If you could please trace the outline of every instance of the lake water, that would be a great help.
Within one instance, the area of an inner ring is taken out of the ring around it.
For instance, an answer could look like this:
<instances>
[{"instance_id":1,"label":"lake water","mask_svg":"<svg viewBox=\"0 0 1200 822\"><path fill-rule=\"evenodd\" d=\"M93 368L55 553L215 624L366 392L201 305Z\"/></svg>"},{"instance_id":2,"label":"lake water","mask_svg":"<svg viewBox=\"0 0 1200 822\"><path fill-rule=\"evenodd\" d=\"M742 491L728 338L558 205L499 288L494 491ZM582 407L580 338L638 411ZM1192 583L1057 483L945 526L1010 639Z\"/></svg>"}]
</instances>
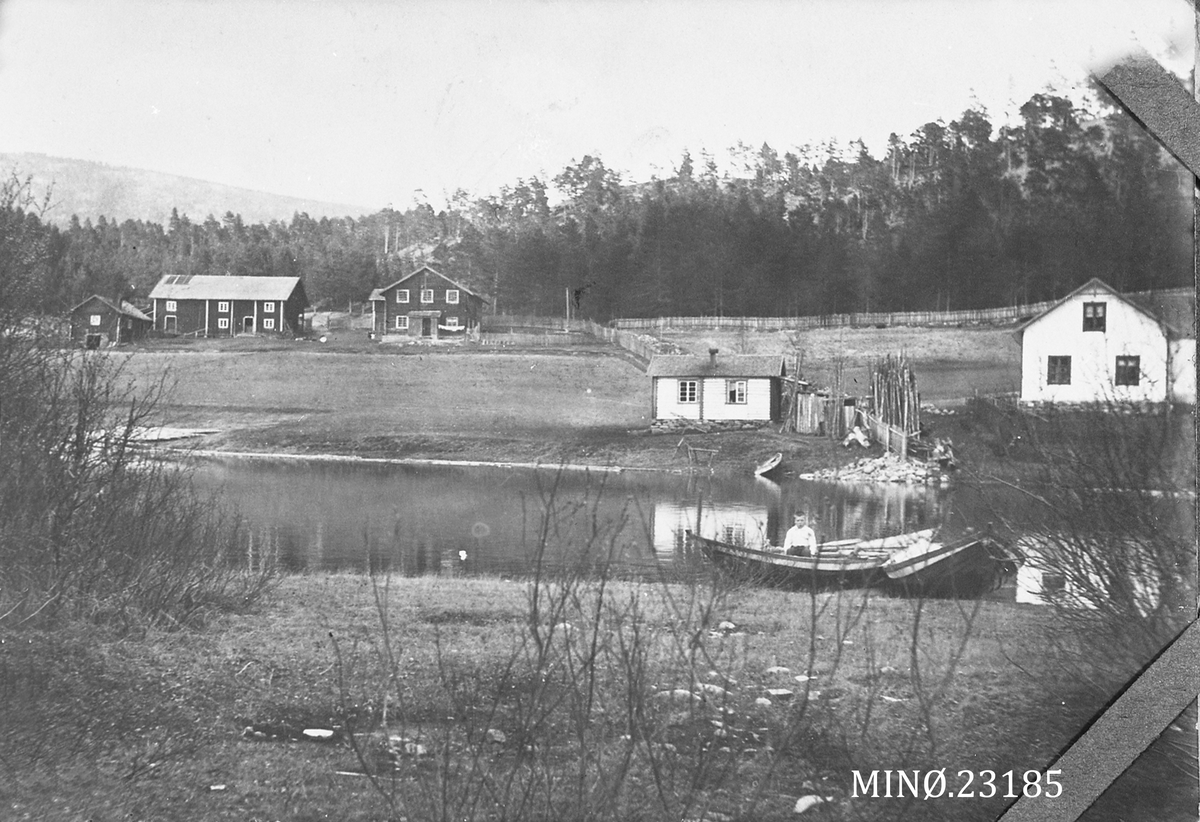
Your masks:
<instances>
[{"instance_id":1,"label":"lake water","mask_svg":"<svg viewBox=\"0 0 1200 822\"><path fill-rule=\"evenodd\" d=\"M794 512L807 512L814 521L820 540L884 536L941 524L950 531L986 525L994 501L969 490L919 486L836 484L787 479L778 484L758 478L628 471L623 473L501 467L422 466L306 460L223 457L199 460L195 477L200 488L218 491L245 519L242 550L250 563L270 557L288 571L385 569L406 574L469 573L516 575L528 572L539 559L551 565L613 561L619 571L637 574L672 568L683 558L683 530L689 528L706 536L753 545L780 544Z\"/></svg>"}]
</instances>

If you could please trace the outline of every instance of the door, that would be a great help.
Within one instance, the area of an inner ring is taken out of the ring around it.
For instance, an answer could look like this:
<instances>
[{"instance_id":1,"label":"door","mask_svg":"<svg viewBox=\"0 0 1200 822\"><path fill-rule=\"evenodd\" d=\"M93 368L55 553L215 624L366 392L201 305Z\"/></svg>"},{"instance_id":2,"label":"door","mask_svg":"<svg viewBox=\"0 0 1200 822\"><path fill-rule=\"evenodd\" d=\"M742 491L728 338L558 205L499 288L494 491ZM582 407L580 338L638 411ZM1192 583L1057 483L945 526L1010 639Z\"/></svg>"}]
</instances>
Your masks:
<instances>
[{"instance_id":1,"label":"door","mask_svg":"<svg viewBox=\"0 0 1200 822\"><path fill-rule=\"evenodd\" d=\"M251 334L255 333L255 322L253 316L245 316L243 319L243 333Z\"/></svg>"},{"instance_id":2,"label":"door","mask_svg":"<svg viewBox=\"0 0 1200 822\"><path fill-rule=\"evenodd\" d=\"M433 318L427 317L423 317L422 322L421 337L428 337L432 336L432 326Z\"/></svg>"},{"instance_id":3,"label":"door","mask_svg":"<svg viewBox=\"0 0 1200 822\"><path fill-rule=\"evenodd\" d=\"M163 329L165 333L176 333L177 329L177 317L174 315L168 315L164 317L164 325Z\"/></svg>"},{"instance_id":4,"label":"door","mask_svg":"<svg viewBox=\"0 0 1200 822\"><path fill-rule=\"evenodd\" d=\"M97 334L86 334L86 349L97 349L100 347L101 339L101 335Z\"/></svg>"}]
</instances>

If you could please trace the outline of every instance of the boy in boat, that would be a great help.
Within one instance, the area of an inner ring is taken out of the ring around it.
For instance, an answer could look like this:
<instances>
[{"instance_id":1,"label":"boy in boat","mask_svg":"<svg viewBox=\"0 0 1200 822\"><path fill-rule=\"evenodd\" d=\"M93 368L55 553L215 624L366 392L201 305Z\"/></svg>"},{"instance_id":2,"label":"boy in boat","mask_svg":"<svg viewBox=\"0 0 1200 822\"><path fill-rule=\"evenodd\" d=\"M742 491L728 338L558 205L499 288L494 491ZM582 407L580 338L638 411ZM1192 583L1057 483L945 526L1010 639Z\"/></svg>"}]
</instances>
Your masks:
<instances>
[{"instance_id":1,"label":"boy in boat","mask_svg":"<svg viewBox=\"0 0 1200 822\"><path fill-rule=\"evenodd\" d=\"M803 514L795 514L794 519L794 524L786 534L784 544L784 553L789 555L806 556L815 556L817 547L815 531L808 525L807 516Z\"/></svg>"}]
</instances>

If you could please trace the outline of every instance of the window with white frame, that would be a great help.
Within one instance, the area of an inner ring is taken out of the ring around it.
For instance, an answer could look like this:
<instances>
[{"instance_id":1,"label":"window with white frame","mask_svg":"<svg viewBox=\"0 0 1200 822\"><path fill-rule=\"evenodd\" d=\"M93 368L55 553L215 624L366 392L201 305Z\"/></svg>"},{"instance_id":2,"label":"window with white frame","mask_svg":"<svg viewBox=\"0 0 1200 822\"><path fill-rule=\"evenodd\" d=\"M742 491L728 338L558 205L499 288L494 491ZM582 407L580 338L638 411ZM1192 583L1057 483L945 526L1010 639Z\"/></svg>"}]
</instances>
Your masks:
<instances>
[{"instance_id":1,"label":"window with white frame","mask_svg":"<svg viewBox=\"0 0 1200 822\"><path fill-rule=\"evenodd\" d=\"M89 318L89 322L90 326L97 327L101 325L101 314L92 314Z\"/></svg>"},{"instance_id":2,"label":"window with white frame","mask_svg":"<svg viewBox=\"0 0 1200 822\"><path fill-rule=\"evenodd\" d=\"M229 313L230 309L230 303L227 301L218 301L218 313Z\"/></svg>"},{"instance_id":3,"label":"window with white frame","mask_svg":"<svg viewBox=\"0 0 1200 822\"><path fill-rule=\"evenodd\" d=\"M455 289L446 289L446 302L449 304L459 304L459 290Z\"/></svg>"},{"instance_id":4,"label":"window with white frame","mask_svg":"<svg viewBox=\"0 0 1200 822\"><path fill-rule=\"evenodd\" d=\"M396 303L410 303L410 293L408 289L398 289L396 292Z\"/></svg>"},{"instance_id":5,"label":"window with white frame","mask_svg":"<svg viewBox=\"0 0 1200 822\"><path fill-rule=\"evenodd\" d=\"M727 404L746 404L747 400L747 384L746 380L726 380L727 396Z\"/></svg>"},{"instance_id":6,"label":"window with white frame","mask_svg":"<svg viewBox=\"0 0 1200 822\"><path fill-rule=\"evenodd\" d=\"M678 385L678 403L696 403L698 400L698 382L695 380L679 380Z\"/></svg>"},{"instance_id":7,"label":"window with white frame","mask_svg":"<svg viewBox=\"0 0 1200 822\"><path fill-rule=\"evenodd\" d=\"M422 289L420 293L420 303L434 303L434 291L431 289Z\"/></svg>"},{"instance_id":8,"label":"window with white frame","mask_svg":"<svg viewBox=\"0 0 1200 822\"><path fill-rule=\"evenodd\" d=\"M398 330L407 330L409 327L409 317L405 316L397 316L395 319L395 328Z\"/></svg>"},{"instance_id":9,"label":"window with white frame","mask_svg":"<svg viewBox=\"0 0 1200 822\"><path fill-rule=\"evenodd\" d=\"M264 302L264 313L273 313L275 310L275 302Z\"/></svg>"},{"instance_id":10,"label":"window with white frame","mask_svg":"<svg viewBox=\"0 0 1200 822\"><path fill-rule=\"evenodd\" d=\"M222 317L217 319L217 325L218 329L225 330L229 329L230 323L230 319L226 317Z\"/></svg>"},{"instance_id":11,"label":"window with white frame","mask_svg":"<svg viewBox=\"0 0 1200 822\"><path fill-rule=\"evenodd\" d=\"M177 309L177 302L174 300L165 300L165 310L168 312L175 312Z\"/></svg>"},{"instance_id":12,"label":"window with white frame","mask_svg":"<svg viewBox=\"0 0 1200 822\"><path fill-rule=\"evenodd\" d=\"M459 316L448 316L445 320L445 324L447 328L452 329L457 329L460 327L459 322Z\"/></svg>"},{"instance_id":13,"label":"window with white frame","mask_svg":"<svg viewBox=\"0 0 1200 822\"><path fill-rule=\"evenodd\" d=\"M722 526L723 536L723 541L729 544L744 546L746 538L745 526L742 524L726 524Z\"/></svg>"},{"instance_id":14,"label":"window with white frame","mask_svg":"<svg viewBox=\"0 0 1200 822\"><path fill-rule=\"evenodd\" d=\"M275 320L272 318L264 318L262 322L264 330L274 330L275 326Z\"/></svg>"}]
</instances>

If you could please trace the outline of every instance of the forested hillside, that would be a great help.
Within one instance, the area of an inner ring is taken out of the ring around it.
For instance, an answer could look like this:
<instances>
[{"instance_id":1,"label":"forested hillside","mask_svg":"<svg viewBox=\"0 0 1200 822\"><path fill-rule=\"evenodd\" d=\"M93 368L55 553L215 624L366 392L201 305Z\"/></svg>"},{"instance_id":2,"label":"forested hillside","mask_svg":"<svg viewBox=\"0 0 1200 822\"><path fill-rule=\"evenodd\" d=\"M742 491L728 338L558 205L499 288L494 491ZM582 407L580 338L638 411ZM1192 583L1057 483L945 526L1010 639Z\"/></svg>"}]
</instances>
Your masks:
<instances>
[{"instance_id":1,"label":"forested hillside","mask_svg":"<svg viewBox=\"0 0 1200 822\"><path fill-rule=\"evenodd\" d=\"M930 123L905 139L893 135L885 156L875 159L861 144L808 146L781 153L769 146L731 148L725 173L713 156L682 156L672 178L640 182L624 180L598 157L586 156L549 180L520 180L489 197L460 191L444 212L419 204L405 211L386 210L361 218L316 219L298 213L288 222L246 223L236 213L196 218L174 212L166 225L144 221L74 220L61 230L28 213L25 226L50 247L41 296L42 310L58 312L92 293L141 297L166 272L303 276L312 302L332 306L365 299L372 287L389 283L424 262L487 296L501 313L560 314L569 293L580 317L728 314L769 315L984 307L1055 298L1094 275L1125 291L1190 284L1192 265L1192 178L1125 114L1094 100L1089 114L1048 92L1027 101L1017 127L996 130L983 110L969 110L950 123Z\"/></svg>"}]
</instances>

